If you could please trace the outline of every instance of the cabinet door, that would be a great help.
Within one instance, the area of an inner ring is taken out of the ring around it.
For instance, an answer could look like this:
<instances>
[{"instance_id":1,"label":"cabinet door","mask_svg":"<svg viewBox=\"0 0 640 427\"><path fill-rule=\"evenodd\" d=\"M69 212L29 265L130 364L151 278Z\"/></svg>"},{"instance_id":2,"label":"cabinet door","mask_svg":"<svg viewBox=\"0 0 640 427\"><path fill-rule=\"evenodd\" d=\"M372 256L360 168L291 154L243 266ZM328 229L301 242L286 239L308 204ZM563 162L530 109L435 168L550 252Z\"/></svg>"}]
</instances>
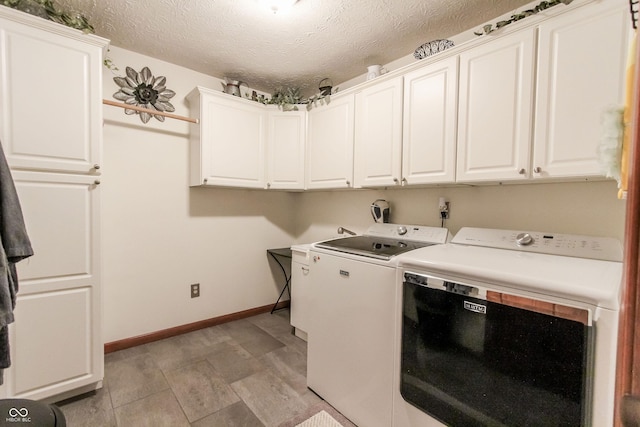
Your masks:
<instances>
[{"instance_id":1,"label":"cabinet door","mask_svg":"<svg viewBox=\"0 0 640 427\"><path fill-rule=\"evenodd\" d=\"M536 123L534 141L533 178L601 175L597 157L597 149L602 132L601 127L603 111L612 106L621 106L624 101L625 66L629 36L629 22L628 9L614 2L603 2L574 10L559 17L542 23L539 30L538 83L536 106Z\"/></svg>"},{"instance_id":2,"label":"cabinet door","mask_svg":"<svg viewBox=\"0 0 640 427\"><path fill-rule=\"evenodd\" d=\"M267 188L276 189L291 189L302 190L304 186L305 137L306 121L306 111L296 111L284 112L277 110L268 112L267 167Z\"/></svg>"},{"instance_id":3,"label":"cabinet door","mask_svg":"<svg viewBox=\"0 0 640 427\"><path fill-rule=\"evenodd\" d=\"M0 105L0 130L3 144L9 164L13 168L86 173L97 173L101 162L102 114L102 50L107 41L97 44L90 42L98 39L85 34L86 42L70 38L65 35L23 25L0 17Z\"/></svg>"},{"instance_id":4,"label":"cabinet door","mask_svg":"<svg viewBox=\"0 0 640 427\"><path fill-rule=\"evenodd\" d=\"M354 95L349 95L340 97L332 97L329 105L313 108L308 115L308 123L306 169L306 188L313 189L346 188L351 187L353 179L354 113Z\"/></svg>"},{"instance_id":5,"label":"cabinet door","mask_svg":"<svg viewBox=\"0 0 640 427\"><path fill-rule=\"evenodd\" d=\"M402 174L404 185L455 182L456 148L456 129L458 74L458 56L437 62L407 74L404 81L404 118Z\"/></svg>"},{"instance_id":6,"label":"cabinet door","mask_svg":"<svg viewBox=\"0 0 640 427\"><path fill-rule=\"evenodd\" d=\"M14 171L15 184L20 199L26 226L34 251L33 256L17 264L20 287L15 312L15 321L10 330L12 365L6 372L5 392L9 397L42 399L101 382L103 377L103 351L101 319L100 278L99 187L91 176L69 175Z\"/></svg>"},{"instance_id":7,"label":"cabinet door","mask_svg":"<svg viewBox=\"0 0 640 427\"><path fill-rule=\"evenodd\" d=\"M201 184L235 187L254 188L265 188L265 181L266 109L262 104L225 94L208 91L200 93L201 118L200 123L200 156L202 179Z\"/></svg>"},{"instance_id":8,"label":"cabinet door","mask_svg":"<svg viewBox=\"0 0 640 427\"><path fill-rule=\"evenodd\" d=\"M527 177L532 126L531 121L534 66L534 29L528 29L492 40L460 54L460 83L457 168L457 181L486 181L522 179Z\"/></svg>"},{"instance_id":9,"label":"cabinet door","mask_svg":"<svg viewBox=\"0 0 640 427\"><path fill-rule=\"evenodd\" d=\"M367 88L356 95L355 108L355 130L354 171L355 187L391 186L400 184L402 129L402 77L392 79Z\"/></svg>"}]
</instances>

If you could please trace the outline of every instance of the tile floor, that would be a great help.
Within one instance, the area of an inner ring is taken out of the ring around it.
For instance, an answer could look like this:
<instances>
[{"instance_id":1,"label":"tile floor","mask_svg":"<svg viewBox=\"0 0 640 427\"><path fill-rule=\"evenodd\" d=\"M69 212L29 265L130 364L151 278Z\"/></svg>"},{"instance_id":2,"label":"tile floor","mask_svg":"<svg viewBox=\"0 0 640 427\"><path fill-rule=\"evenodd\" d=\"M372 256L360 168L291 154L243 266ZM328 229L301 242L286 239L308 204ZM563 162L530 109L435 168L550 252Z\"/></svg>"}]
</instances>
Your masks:
<instances>
[{"instance_id":1,"label":"tile floor","mask_svg":"<svg viewBox=\"0 0 640 427\"><path fill-rule=\"evenodd\" d=\"M295 420L323 409L336 411L306 387L306 343L292 334L289 322L289 309L283 309L271 314L267 313L105 355L105 374L104 387L95 393L58 403L65 415L68 427L131 426L191 426L195 427L232 426L253 427L292 425ZM340 420L345 426L351 423Z\"/></svg>"}]
</instances>

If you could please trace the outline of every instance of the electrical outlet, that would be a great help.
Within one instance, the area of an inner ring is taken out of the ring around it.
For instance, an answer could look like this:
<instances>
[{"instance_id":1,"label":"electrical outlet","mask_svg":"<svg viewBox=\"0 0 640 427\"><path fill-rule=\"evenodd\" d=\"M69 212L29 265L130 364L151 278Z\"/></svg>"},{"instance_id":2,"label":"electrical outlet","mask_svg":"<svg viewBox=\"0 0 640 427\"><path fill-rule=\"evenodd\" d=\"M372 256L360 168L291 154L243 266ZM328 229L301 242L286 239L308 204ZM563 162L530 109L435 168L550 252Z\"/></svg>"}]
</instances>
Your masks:
<instances>
[{"instance_id":1,"label":"electrical outlet","mask_svg":"<svg viewBox=\"0 0 640 427\"><path fill-rule=\"evenodd\" d=\"M444 206L440 208L440 210L441 218L445 219L449 219L450 209L450 202L446 201L448 202L444 202Z\"/></svg>"},{"instance_id":2,"label":"electrical outlet","mask_svg":"<svg viewBox=\"0 0 640 427\"><path fill-rule=\"evenodd\" d=\"M191 284L190 289L191 289L190 294L191 294L191 298L195 298L200 296L200 284L198 283L194 284Z\"/></svg>"}]
</instances>

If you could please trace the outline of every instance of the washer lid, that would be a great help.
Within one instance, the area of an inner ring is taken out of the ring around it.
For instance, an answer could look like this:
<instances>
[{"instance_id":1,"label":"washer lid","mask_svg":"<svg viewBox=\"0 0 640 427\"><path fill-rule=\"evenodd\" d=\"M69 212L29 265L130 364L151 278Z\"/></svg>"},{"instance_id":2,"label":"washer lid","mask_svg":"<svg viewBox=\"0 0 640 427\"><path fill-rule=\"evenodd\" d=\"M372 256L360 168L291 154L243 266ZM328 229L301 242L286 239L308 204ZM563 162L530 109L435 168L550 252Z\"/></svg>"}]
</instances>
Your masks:
<instances>
[{"instance_id":1,"label":"washer lid","mask_svg":"<svg viewBox=\"0 0 640 427\"><path fill-rule=\"evenodd\" d=\"M354 236L335 239L314 244L315 247L346 253L359 255L384 260L388 260L397 255L416 249L431 245L432 243L398 240L398 239L370 236Z\"/></svg>"},{"instance_id":2,"label":"washer lid","mask_svg":"<svg viewBox=\"0 0 640 427\"><path fill-rule=\"evenodd\" d=\"M450 237L448 230L444 228L426 226L383 223L376 223L367 230L364 235L345 237L314 243L313 247L389 261L394 256L434 244L446 243Z\"/></svg>"}]
</instances>

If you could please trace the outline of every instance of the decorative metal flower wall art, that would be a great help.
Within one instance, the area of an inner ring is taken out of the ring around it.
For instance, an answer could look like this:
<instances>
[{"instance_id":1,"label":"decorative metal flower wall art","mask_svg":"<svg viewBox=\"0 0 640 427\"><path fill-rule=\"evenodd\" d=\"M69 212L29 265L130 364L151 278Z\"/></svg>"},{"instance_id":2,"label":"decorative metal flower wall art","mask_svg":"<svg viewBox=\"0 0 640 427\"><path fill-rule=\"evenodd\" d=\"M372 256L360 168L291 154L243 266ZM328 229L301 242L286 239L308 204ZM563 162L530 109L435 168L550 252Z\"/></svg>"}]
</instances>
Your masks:
<instances>
[{"instance_id":1,"label":"decorative metal flower wall art","mask_svg":"<svg viewBox=\"0 0 640 427\"><path fill-rule=\"evenodd\" d=\"M120 88L119 92L114 93L113 97L127 104L145 108L162 112L174 112L175 108L169 101L175 94L175 92L166 88L166 78L163 76L154 77L149 68L145 66L139 73L130 67L126 67L126 77L114 77L114 81ZM148 123L152 116L163 123L165 118L164 116L124 108L127 115L138 114L143 123Z\"/></svg>"}]
</instances>

